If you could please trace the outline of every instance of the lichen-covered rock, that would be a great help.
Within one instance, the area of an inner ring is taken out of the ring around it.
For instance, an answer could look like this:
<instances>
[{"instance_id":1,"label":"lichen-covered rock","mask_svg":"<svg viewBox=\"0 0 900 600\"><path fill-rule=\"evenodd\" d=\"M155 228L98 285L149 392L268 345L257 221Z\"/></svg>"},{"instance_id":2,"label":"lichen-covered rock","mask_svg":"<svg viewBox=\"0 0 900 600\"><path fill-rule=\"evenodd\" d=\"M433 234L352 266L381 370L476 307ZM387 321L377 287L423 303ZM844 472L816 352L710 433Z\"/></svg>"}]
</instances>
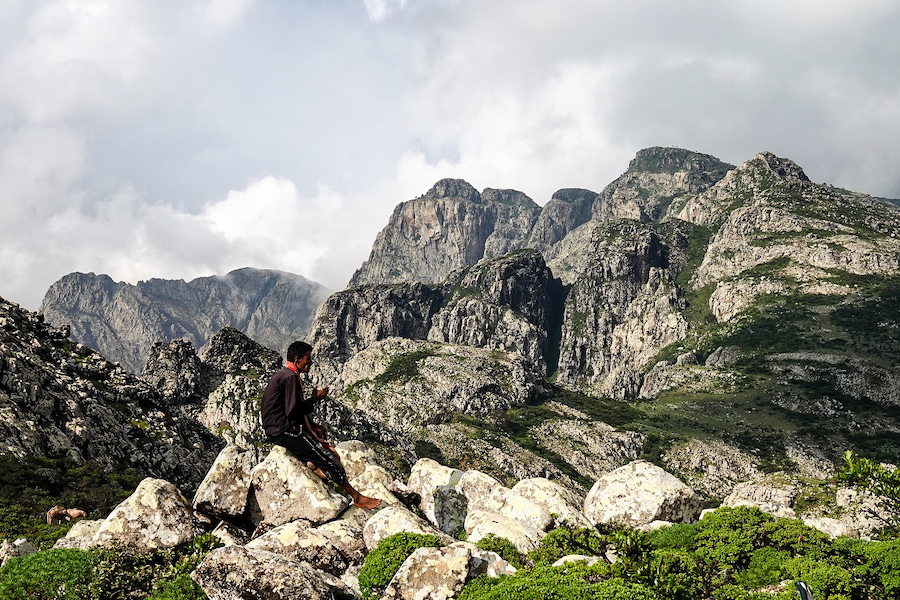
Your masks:
<instances>
[{"instance_id":1,"label":"lichen-covered rock","mask_svg":"<svg viewBox=\"0 0 900 600\"><path fill-rule=\"evenodd\" d=\"M316 524L327 522L337 517L349 505L349 499L330 490L319 477L307 468L304 464L282 447L276 445L266 458L251 471L251 491L249 503L253 516L258 511L258 519L268 524L277 526L299 519L305 519Z\"/></svg>"},{"instance_id":2,"label":"lichen-covered rock","mask_svg":"<svg viewBox=\"0 0 900 600\"><path fill-rule=\"evenodd\" d=\"M245 512L251 481L251 471L257 464L255 451L243 449L237 445L229 444L219 454L196 492L192 503L195 510L217 516L242 516Z\"/></svg>"},{"instance_id":3,"label":"lichen-covered rock","mask_svg":"<svg viewBox=\"0 0 900 600\"><path fill-rule=\"evenodd\" d=\"M202 531L202 527L193 513L192 507L173 484L159 479L147 478L141 481L134 493L116 507L107 517L94 535L94 542L101 545L117 543L143 550L174 547L192 539Z\"/></svg>"},{"instance_id":4,"label":"lichen-covered rock","mask_svg":"<svg viewBox=\"0 0 900 600\"><path fill-rule=\"evenodd\" d=\"M585 499L584 514L593 523L621 523L636 527L648 524L656 520L665 520L675 522L695 522L700 510L700 500L696 493L679 480L659 467L646 461L638 460L617 469L600 478L593 486Z\"/></svg>"},{"instance_id":5,"label":"lichen-covered rock","mask_svg":"<svg viewBox=\"0 0 900 600\"><path fill-rule=\"evenodd\" d=\"M571 490L567 489L556 483L545 478L530 478L519 481L511 488L512 492L531 501L542 508L552 516L555 526L560 527L564 522L575 528L593 527L592 523L585 517L581 510L584 500Z\"/></svg>"},{"instance_id":6,"label":"lichen-covered rock","mask_svg":"<svg viewBox=\"0 0 900 600\"><path fill-rule=\"evenodd\" d=\"M498 537L502 537L508 540L516 547L518 551L524 554L534 549L545 535L545 531L533 528L514 518L482 510L473 510L468 513L465 523L466 539L472 543L476 543L485 537L492 534Z\"/></svg>"},{"instance_id":7,"label":"lichen-covered rock","mask_svg":"<svg viewBox=\"0 0 900 600\"><path fill-rule=\"evenodd\" d=\"M363 532L363 536L366 547L370 550L374 549L381 540L396 533L405 532L436 536L449 541L453 540L432 527L425 521L401 505L391 505L380 510L366 522Z\"/></svg>"},{"instance_id":8,"label":"lichen-covered rock","mask_svg":"<svg viewBox=\"0 0 900 600\"><path fill-rule=\"evenodd\" d=\"M398 498L392 493L390 487L392 484L393 479L389 472L381 466L375 464L371 464L367 466L365 471L357 476L350 479L351 486L358 491L366 496L380 499L384 504L391 504L399 502Z\"/></svg>"},{"instance_id":9,"label":"lichen-covered rock","mask_svg":"<svg viewBox=\"0 0 900 600\"><path fill-rule=\"evenodd\" d=\"M786 478L783 474L779 475L776 474L752 481L748 481L737 484L734 489L722 502L722 506L726 507L749 506L757 507L762 511L777 517L795 518L796 515L792 507L794 499L799 491L799 486Z\"/></svg>"},{"instance_id":10,"label":"lichen-covered rock","mask_svg":"<svg viewBox=\"0 0 900 600\"><path fill-rule=\"evenodd\" d=\"M202 377L202 365L191 341L176 338L168 343L158 342L153 344L140 377L157 389L168 402L190 403L201 400L203 388Z\"/></svg>"},{"instance_id":11,"label":"lichen-covered rock","mask_svg":"<svg viewBox=\"0 0 900 600\"><path fill-rule=\"evenodd\" d=\"M83 519L74 523L64 538L58 539L54 544L53 548L68 548L87 549L95 545L94 538L95 535L104 521L103 519L91 520Z\"/></svg>"},{"instance_id":12,"label":"lichen-covered rock","mask_svg":"<svg viewBox=\"0 0 900 600\"><path fill-rule=\"evenodd\" d=\"M468 510L470 515L473 511L481 511L498 514L515 520L521 523L525 529L543 532L549 528L553 521L550 513L541 506L501 485L497 480L479 471L469 470L464 473L455 487L468 499Z\"/></svg>"},{"instance_id":13,"label":"lichen-covered rock","mask_svg":"<svg viewBox=\"0 0 900 600\"><path fill-rule=\"evenodd\" d=\"M364 443L358 440L349 440L338 443L335 448L339 455L342 463L349 478L354 478L363 474L369 465L378 465L375 452Z\"/></svg>"},{"instance_id":14,"label":"lichen-covered rock","mask_svg":"<svg viewBox=\"0 0 900 600\"><path fill-rule=\"evenodd\" d=\"M481 574L487 574L494 577L499 575L489 573L510 573L500 564L506 562L495 555L487 560L482 557L488 554L471 544L458 543L442 548L420 548L413 552L403 563L387 586L383 595L384 600L412 600L428 598L430 600L448 600L456 597L467 581Z\"/></svg>"},{"instance_id":15,"label":"lichen-covered rock","mask_svg":"<svg viewBox=\"0 0 900 600\"><path fill-rule=\"evenodd\" d=\"M440 527L440 522L435 513L435 490L442 486L449 486L454 488L464 474L461 470L444 466L429 458L420 458L413 467L408 482L409 489L418 494L421 498L420 507L423 513L430 522Z\"/></svg>"},{"instance_id":16,"label":"lichen-covered rock","mask_svg":"<svg viewBox=\"0 0 900 600\"><path fill-rule=\"evenodd\" d=\"M37 548L25 538L22 538L11 541L5 538L0 545L0 566L4 565L11 557L26 556L37 552Z\"/></svg>"},{"instance_id":17,"label":"lichen-covered rock","mask_svg":"<svg viewBox=\"0 0 900 600\"><path fill-rule=\"evenodd\" d=\"M254 549L265 550L278 553L298 561L306 562L315 568L338 576L344 572L348 565L347 557L326 537L322 535L314 528L310 528L308 521L295 521L275 528L246 544L246 549Z\"/></svg>"},{"instance_id":18,"label":"lichen-covered rock","mask_svg":"<svg viewBox=\"0 0 900 600\"><path fill-rule=\"evenodd\" d=\"M221 521L212 531L212 535L219 539L224 546L237 545L245 545L249 539L250 535L245 529L233 523L226 521Z\"/></svg>"},{"instance_id":19,"label":"lichen-covered rock","mask_svg":"<svg viewBox=\"0 0 900 600\"><path fill-rule=\"evenodd\" d=\"M234 600L238 598L255 598L269 600L291 600L295 599L314 600L334 600L332 589L317 570L310 566L273 552L236 546L229 546L211 550L191 574L192 579L199 584L210 600Z\"/></svg>"}]
</instances>

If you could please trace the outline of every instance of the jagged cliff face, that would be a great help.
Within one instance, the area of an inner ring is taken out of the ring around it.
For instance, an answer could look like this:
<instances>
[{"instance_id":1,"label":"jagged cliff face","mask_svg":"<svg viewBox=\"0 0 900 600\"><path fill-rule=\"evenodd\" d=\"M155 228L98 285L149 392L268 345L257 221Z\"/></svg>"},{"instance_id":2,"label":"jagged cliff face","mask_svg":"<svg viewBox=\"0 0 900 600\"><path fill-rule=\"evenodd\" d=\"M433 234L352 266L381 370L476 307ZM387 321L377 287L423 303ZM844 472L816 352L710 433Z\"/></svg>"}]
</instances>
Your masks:
<instances>
[{"instance_id":1,"label":"jagged cliff face","mask_svg":"<svg viewBox=\"0 0 900 600\"><path fill-rule=\"evenodd\" d=\"M484 195L462 180L446 179L440 181L422 197L399 204L386 227L377 236L370 257L353 276L350 285L408 282L438 283L452 270L475 263L483 258L501 255L521 247L541 209L524 194L511 190L485 190Z\"/></svg>"},{"instance_id":2,"label":"jagged cliff face","mask_svg":"<svg viewBox=\"0 0 900 600\"><path fill-rule=\"evenodd\" d=\"M200 278L191 281L151 279L134 285L116 282L104 275L73 273L54 283L45 296L40 310L49 321L56 324L70 323L72 339L97 349L132 372L140 372L153 342L184 339L197 348L203 347L214 333L226 326L239 329L263 345L281 351L286 343L306 336L314 312L329 293L325 288L300 276L281 272L248 268L234 271L224 276Z\"/></svg>"},{"instance_id":3,"label":"jagged cliff face","mask_svg":"<svg viewBox=\"0 0 900 600\"><path fill-rule=\"evenodd\" d=\"M643 370L661 349L684 338L688 325L682 314L684 303L676 283L676 277L686 264L689 227L682 225L655 226L634 221L619 221L595 228L589 244L584 250L591 262L573 284L565 302L557 382L592 394L620 398L634 397L640 388Z\"/></svg>"},{"instance_id":4,"label":"jagged cliff face","mask_svg":"<svg viewBox=\"0 0 900 600\"><path fill-rule=\"evenodd\" d=\"M354 287L332 295L317 312L311 336L316 358L316 371L323 382L340 374L342 363L375 342L391 337L469 345L494 350L519 352L539 371L544 372L549 352L549 340L554 328L558 328L557 309L561 300L561 287L536 251L519 251L496 259L485 259L476 265L452 272L441 285L409 284L379 285Z\"/></svg>"},{"instance_id":5,"label":"jagged cliff face","mask_svg":"<svg viewBox=\"0 0 900 600\"><path fill-rule=\"evenodd\" d=\"M87 347L69 341L67 327L51 328L40 315L25 310L0 298L0 452L13 455L72 459L77 462L94 461L109 469L128 467L190 487L198 484L223 444L181 410L168 404L156 388L106 360L103 356Z\"/></svg>"}]
</instances>

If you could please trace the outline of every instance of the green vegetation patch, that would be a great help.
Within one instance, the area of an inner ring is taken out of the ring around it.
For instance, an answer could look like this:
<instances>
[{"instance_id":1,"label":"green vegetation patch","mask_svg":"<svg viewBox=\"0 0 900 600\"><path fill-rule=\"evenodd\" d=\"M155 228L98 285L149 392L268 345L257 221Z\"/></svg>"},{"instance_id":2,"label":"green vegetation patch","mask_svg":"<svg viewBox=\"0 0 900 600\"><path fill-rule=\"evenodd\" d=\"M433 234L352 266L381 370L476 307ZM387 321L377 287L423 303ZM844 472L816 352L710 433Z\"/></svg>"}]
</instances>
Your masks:
<instances>
[{"instance_id":1,"label":"green vegetation patch","mask_svg":"<svg viewBox=\"0 0 900 600\"><path fill-rule=\"evenodd\" d=\"M362 569L359 574L359 584L364 598L378 598L405 560L416 550L423 547L443 547L443 542L436 536L402 532L390 536L380 541L375 549L367 555Z\"/></svg>"},{"instance_id":2,"label":"green vegetation patch","mask_svg":"<svg viewBox=\"0 0 900 600\"><path fill-rule=\"evenodd\" d=\"M397 381L404 382L416 378L419 374L419 363L426 358L439 355L437 351L431 348L425 348L411 352L404 353L393 356L385 371L381 373L374 378L374 382L378 385L386 385Z\"/></svg>"},{"instance_id":3,"label":"green vegetation patch","mask_svg":"<svg viewBox=\"0 0 900 600\"><path fill-rule=\"evenodd\" d=\"M81 508L94 518L104 516L134 491L142 477L135 469L125 469L119 472L109 472L95 463L79 464L67 459L45 459L29 458L21 459L10 456L0 456L0 538L16 539L25 537L39 548L48 548L71 527L71 523L59 525L46 523L46 512L55 505Z\"/></svg>"}]
</instances>

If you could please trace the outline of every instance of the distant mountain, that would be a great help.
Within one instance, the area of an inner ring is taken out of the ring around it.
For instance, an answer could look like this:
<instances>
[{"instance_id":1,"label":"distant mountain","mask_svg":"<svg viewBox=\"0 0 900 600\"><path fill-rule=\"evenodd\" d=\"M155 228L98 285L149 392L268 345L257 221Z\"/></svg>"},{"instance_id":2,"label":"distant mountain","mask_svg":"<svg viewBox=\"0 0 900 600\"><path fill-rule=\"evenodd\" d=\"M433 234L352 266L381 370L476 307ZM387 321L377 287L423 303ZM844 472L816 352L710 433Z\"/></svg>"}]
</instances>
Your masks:
<instances>
[{"instance_id":1,"label":"distant mountain","mask_svg":"<svg viewBox=\"0 0 900 600\"><path fill-rule=\"evenodd\" d=\"M155 279L140 282L136 285L115 282L106 275L74 273L65 276L51 286L45 296L40 309L50 323L70 325L72 338L100 351L110 359L120 362L129 371L137 373L143 368L153 343L181 339L189 340L197 350L204 347L212 335L224 327L234 327L262 345L282 353L292 340L305 338L316 309L328 295L329 290L301 276L279 271L244 268L219 276L203 277L191 281Z\"/></svg>"}]
</instances>

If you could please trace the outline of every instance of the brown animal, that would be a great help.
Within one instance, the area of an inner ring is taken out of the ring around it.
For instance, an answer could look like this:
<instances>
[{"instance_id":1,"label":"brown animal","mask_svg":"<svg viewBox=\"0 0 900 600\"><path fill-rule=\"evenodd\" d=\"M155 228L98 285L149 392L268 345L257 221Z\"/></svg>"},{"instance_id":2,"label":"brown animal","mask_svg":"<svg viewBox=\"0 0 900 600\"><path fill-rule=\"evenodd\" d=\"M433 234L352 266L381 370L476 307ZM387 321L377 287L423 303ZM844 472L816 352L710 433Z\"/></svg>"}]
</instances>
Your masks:
<instances>
[{"instance_id":1,"label":"brown animal","mask_svg":"<svg viewBox=\"0 0 900 600\"><path fill-rule=\"evenodd\" d=\"M76 508L65 509L68 516L67 520L79 518L84 518L88 515L84 510Z\"/></svg>"},{"instance_id":2,"label":"brown animal","mask_svg":"<svg viewBox=\"0 0 900 600\"><path fill-rule=\"evenodd\" d=\"M64 519L69 520L70 518L66 511L64 507L60 505L56 505L49 509L47 513L47 523L48 525L56 521L62 522Z\"/></svg>"},{"instance_id":3,"label":"brown animal","mask_svg":"<svg viewBox=\"0 0 900 600\"><path fill-rule=\"evenodd\" d=\"M87 516L87 513L83 510L76 508L67 509L60 505L56 505L47 512L47 523L50 524L56 521L62 522L63 520L68 521L78 518L83 518Z\"/></svg>"}]
</instances>

